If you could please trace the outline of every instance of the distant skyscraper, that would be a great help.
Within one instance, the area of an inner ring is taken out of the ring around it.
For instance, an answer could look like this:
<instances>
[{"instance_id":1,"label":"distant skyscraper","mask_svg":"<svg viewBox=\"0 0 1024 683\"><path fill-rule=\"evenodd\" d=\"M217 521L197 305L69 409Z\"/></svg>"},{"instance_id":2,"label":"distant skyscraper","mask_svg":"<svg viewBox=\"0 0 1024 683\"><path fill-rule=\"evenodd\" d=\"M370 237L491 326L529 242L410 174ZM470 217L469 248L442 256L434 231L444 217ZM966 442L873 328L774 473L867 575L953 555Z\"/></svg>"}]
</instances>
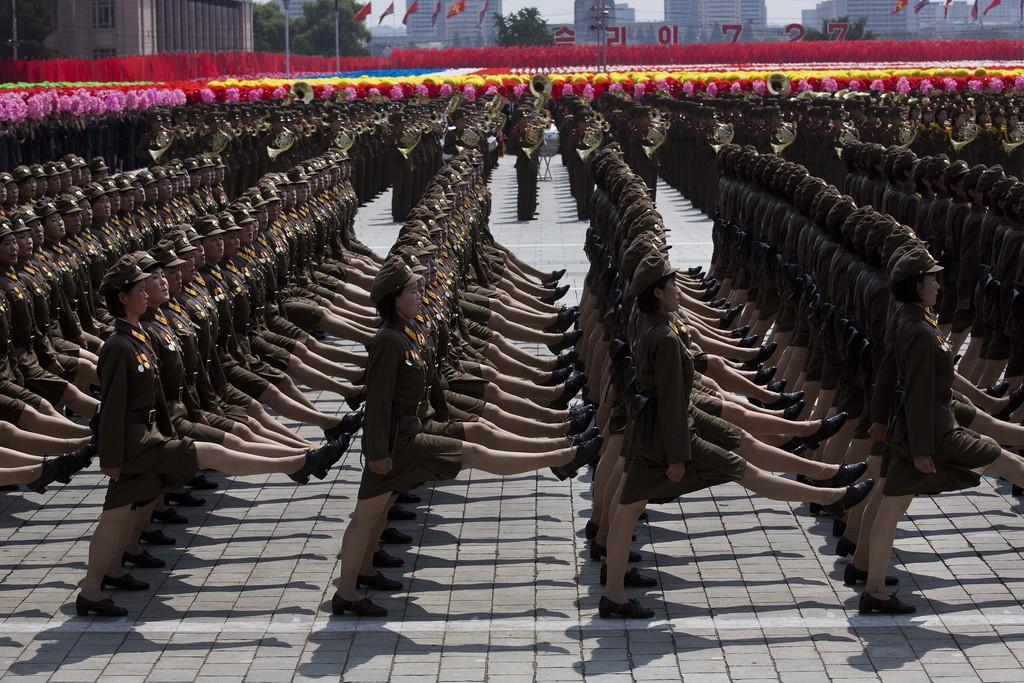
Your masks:
<instances>
[{"instance_id":1,"label":"distant skyscraper","mask_svg":"<svg viewBox=\"0 0 1024 683\"><path fill-rule=\"evenodd\" d=\"M687 30L694 31L698 28L699 16L698 0L664 0L664 9L665 23L669 25L674 25L678 27L680 38L686 35Z\"/></svg>"},{"instance_id":2,"label":"distant skyscraper","mask_svg":"<svg viewBox=\"0 0 1024 683\"><path fill-rule=\"evenodd\" d=\"M698 22L701 28L709 31L713 40L719 39L721 35L720 29L721 25L740 23L741 19L741 0L698 0Z\"/></svg>"},{"instance_id":3,"label":"distant skyscraper","mask_svg":"<svg viewBox=\"0 0 1024 683\"><path fill-rule=\"evenodd\" d=\"M444 42L449 45L480 46L494 43L494 17L502 13L502 0L466 0L464 12L446 21ZM449 9L457 0L442 0L442 15L446 14ZM481 22L481 12L485 13Z\"/></svg>"},{"instance_id":4,"label":"distant skyscraper","mask_svg":"<svg viewBox=\"0 0 1024 683\"><path fill-rule=\"evenodd\" d=\"M852 23L861 17L867 17L866 28L876 34L881 35L897 33L905 33L908 29L908 17L913 13L912 2L903 10L895 15L891 11L896 4L895 0L846 0L846 11Z\"/></svg>"},{"instance_id":5,"label":"distant skyscraper","mask_svg":"<svg viewBox=\"0 0 1024 683\"><path fill-rule=\"evenodd\" d=\"M741 23L745 26L767 26L767 13L765 0L741 0Z\"/></svg>"},{"instance_id":6,"label":"distant skyscraper","mask_svg":"<svg viewBox=\"0 0 1024 683\"><path fill-rule=\"evenodd\" d=\"M611 23L620 26L632 24L636 23L636 11L626 3L615 3Z\"/></svg>"}]
</instances>

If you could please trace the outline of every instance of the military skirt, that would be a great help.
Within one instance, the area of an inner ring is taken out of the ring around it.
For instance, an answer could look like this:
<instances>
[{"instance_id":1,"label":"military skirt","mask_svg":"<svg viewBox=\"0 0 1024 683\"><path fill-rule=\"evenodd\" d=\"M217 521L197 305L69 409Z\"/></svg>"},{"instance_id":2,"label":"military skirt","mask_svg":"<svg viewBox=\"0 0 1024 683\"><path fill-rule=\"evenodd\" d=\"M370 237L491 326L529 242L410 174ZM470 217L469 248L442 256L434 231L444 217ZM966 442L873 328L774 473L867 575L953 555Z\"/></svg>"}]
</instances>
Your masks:
<instances>
[{"instance_id":1,"label":"military skirt","mask_svg":"<svg viewBox=\"0 0 1024 683\"><path fill-rule=\"evenodd\" d=\"M746 461L736 454L713 444L695 434L690 434L691 460L687 463L684 477L678 482L670 481L665 474L669 463L646 460L642 449L634 449L628 462L620 502L625 505L645 500L655 504L667 503L682 495L720 484L742 480L746 470Z\"/></svg>"},{"instance_id":2,"label":"military skirt","mask_svg":"<svg viewBox=\"0 0 1024 683\"><path fill-rule=\"evenodd\" d=\"M929 495L975 487L980 483L980 474L974 471L988 467L1000 456L1001 450L998 445L984 440L976 433L963 428L955 428L936 441L936 451L932 457L937 472L928 475L914 467L913 456L904 440L891 441L889 457L883 457L884 494L888 496L915 495Z\"/></svg>"},{"instance_id":3,"label":"military skirt","mask_svg":"<svg viewBox=\"0 0 1024 683\"><path fill-rule=\"evenodd\" d=\"M178 489L194 477L199 470L195 447L191 439L172 439L163 437L154 425L127 424L128 438L127 443L131 444L131 452L125 454L120 477L109 482L104 504L105 511L130 505L134 508L145 506L164 493ZM142 428L142 432L132 439L132 432Z\"/></svg>"},{"instance_id":4,"label":"military skirt","mask_svg":"<svg viewBox=\"0 0 1024 683\"><path fill-rule=\"evenodd\" d=\"M17 423L21 416L27 405L25 402L5 395L0 395L0 421L9 423L13 425Z\"/></svg>"},{"instance_id":5,"label":"military skirt","mask_svg":"<svg viewBox=\"0 0 1024 683\"><path fill-rule=\"evenodd\" d=\"M482 415L484 409L487 404L485 400L456 392L449 389L444 391L445 400L449 405L467 413L478 416Z\"/></svg>"},{"instance_id":6,"label":"military skirt","mask_svg":"<svg viewBox=\"0 0 1024 683\"><path fill-rule=\"evenodd\" d=\"M24 378L25 388L54 405L58 405L69 384L67 380L48 371L41 366L35 353L29 350L19 349L16 352L20 371Z\"/></svg>"},{"instance_id":7,"label":"military skirt","mask_svg":"<svg viewBox=\"0 0 1024 683\"><path fill-rule=\"evenodd\" d=\"M392 469L385 475L377 475L365 463L358 495L358 499L368 499L393 492L412 489L426 482L454 479L462 469L462 456L463 442L454 438L427 434L420 432L411 437L399 436L392 450Z\"/></svg>"}]
</instances>

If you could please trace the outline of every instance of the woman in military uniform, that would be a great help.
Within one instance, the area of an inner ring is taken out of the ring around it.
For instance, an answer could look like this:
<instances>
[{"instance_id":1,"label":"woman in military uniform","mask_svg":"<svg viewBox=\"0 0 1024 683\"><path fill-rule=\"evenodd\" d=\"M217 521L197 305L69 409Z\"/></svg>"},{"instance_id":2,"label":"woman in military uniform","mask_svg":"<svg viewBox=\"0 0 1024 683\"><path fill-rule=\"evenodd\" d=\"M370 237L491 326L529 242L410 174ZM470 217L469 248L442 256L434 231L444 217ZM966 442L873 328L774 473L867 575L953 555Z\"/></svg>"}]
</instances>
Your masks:
<instances>
[{"instance_id":1,"label":"woman in military uniform","mask_svg":"<svg viewBox=\"0 0 1024 683\"><path fill-rule=\"evenodd\" d=\"M372 570L372 556L397 491L406 490L425 482L455 478L463 468L474 468L498 475L515 475L550 466L560 478L567 478L596 457L598 450L594 444L548 452L521 454L494 450L452 438L426 434L421 431L420 408L436 378L426 377L421 340L411 325L419 311L421 300L421 278L399 257L388 258L373 282L371 295L383 322L369 349L368 376L374 379L368 384L362 453L366 459L356 507L343 537L339 586L332 600L332 613L382 617L388 613L368 599L356 599L357 586L394 590L402 585Z\"/></svg>"},{"instance_id":2,"label":"woman in military uniform","mask_svg":"<svg viewBox=\"0 0 1024 683\"><path fill-rule=\"evenodd\" d=\"M908 250L895 264L890 275L890 285L899 304L894 325L894 355L900 388L888 434L890 452L882 462L882 496L871 527L866 585L859 602L860 614L906 614L916 612L915 606L903 602L886 590L886 574L897 525L916 494L930 495L978 486L982 472L1002 477L1017 485L1024 485L1024 459L1000 448L996 441L959 426L953 400L954 366L953 349L931 311L939 299L938 275L943 270L922 245Z\"/></svg>"},{"instance_id":3,"label":"woman in military uniform","mask_svg":"<svg viewBox=\"0 0 1024 683\"><path fill-rule=\"evenodd\" d=\"M843 488L814 487L769 474L734 453L708 442L699 436L691 408L694 367L677 327L670 317L678 308L675 271L660 252L652 252L641 261L630 282L629 295L636 300L637 315L631 326L640 396L635 400L626 440L629 445L619 508L614 514L608 536L607 584L598 609L601 617L650 618L655 612L625 598L624 583L630 541L636 521L648 502L667 502L681 495L726 482L736 482L747 489L775 500L816 502L829 512L838 513L857 504L868 494L873 484L871 480Z\"/></svg>"},{"instance_id":4,"label":"woman in military uniform","mask_svg":"<svg viewBox=\"0 0 1024 683\"><path fill-rule=\"evenodd\" d=\"M123 572L121 564L128 542L144 527L156 499L165 492L187 483L202 466L236 476L282 473L299 483L306 483L310 475L322 479L344 451L333 443L302 455L283 458L267 458L230 450L218 445L175 438L158 373L157 358L139 321L149 308L145 280L150 276L141 270L132 255L122 257L105 275L100 288L109 312L116 318L115 331L102 347L99 362L102 402L96 424L102 473L110 478L102 513L90 543L88 571L76 602L78 615L125 616L128 612L101 595L106 586L132 591L147 590L149 585Z\"/></svg>"}]
</instances>

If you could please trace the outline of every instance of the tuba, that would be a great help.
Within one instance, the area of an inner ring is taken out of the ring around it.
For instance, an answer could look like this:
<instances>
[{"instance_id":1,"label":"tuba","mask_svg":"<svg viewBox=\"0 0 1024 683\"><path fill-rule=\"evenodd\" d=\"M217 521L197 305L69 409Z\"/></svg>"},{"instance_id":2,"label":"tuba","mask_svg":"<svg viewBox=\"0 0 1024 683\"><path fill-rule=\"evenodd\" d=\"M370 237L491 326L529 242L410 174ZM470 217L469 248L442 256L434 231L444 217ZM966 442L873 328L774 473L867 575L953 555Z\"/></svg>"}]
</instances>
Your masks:
<instances>
[{"instance_id":1,"label":"tuba","mask_svg":"<svg viewBox=\"0 0 1024 683\"><path fill-rule=\"evenodd\" d=\"M290 130L286 128L280 131L276 136L272 144L267 146L267 152L270 159L275 159L282 154L288 151L294 144L296 140L295 134Z\"/></svg>"},{"instance_id":2,"label":"tuba","mask_svg":"<svg viewBox=\"0 0 1024 683\"><path fill-rule=\"evenodd\" d=\"M531 92L536 98L536 106L538 109L542 107L546 101L551 96L553 85L549 78L543 74L535 74L530 81L529 88Z\"/></svg>"},{"instance_id":3,"label":"tuba","mask_svg":"<svg viewBox=\"0 0 1024 683\"><path fill-rule=\"evenodd\" d=\"M148 151L154 162L158 162L161 157L167 152L173 143L174 139L172 134L168 130L161 128L157 133L155 137L150 143L148 147Z\"/></svg>"},{"instance_id":4,"label":"tuba","mask_svg":"<svg viewBox=\"0 0 1024 683\"><path fill-rule=\"evenodd\" d=\"M419 128L411 127L409 128L404 128L399 137L398 146L398 150L407 160L412 152L421 140L422 134Z\"/></svg>"},{"instance_id":5,"label":"tuba","mask_svg":"<svg viewBox=\"0 0 1024 683\"><path fill-rule=\"evenodd\" d=\"M916 139L919 130L916 122L907 120L900 123L897 134L897 141L899 146L905 148L909 148Z\"/></svg>"},{"instance_id":6,"label":"tuba","mask_svg":"<svg viewBox=\"0 0 1024 683\"><path fill-rule=\"evenodd\" d=\"M1005 126L1003 130L1004 139L1001 144L1003 150L1008 156L1013 153L1015 149L1024 143L1024 122L1018 122L1012 130L1008 130Z\"/></svg>"},{"instance_id":7,"label":"tuba","mask_svg":"<svg viewBox=\"0 0 1024 683\"><path fill-rule=\"evenodd\" d=\"M308 104L314 100L314 89L308 82L302 81L293 83L286 99L289 103L299 101Z\"/></svg>"},{"instance_id":8,"label":"tuba","mask_svg":"<svg viewBox=\"0 0 1024 683\"><path fill-rule=\"evenodd\" d=\"M718 122L714 130L709 136L709 143L713 150L717 154L723 146L730 144L734 138L735 131L732 123L724 123Z\"/></svg>"},{"instance_id":9,"label":"tuba","mask_svg":"<svg viewBox=\"0 0 1024 683\"><path fill-rule=\"evenodd\" d=\"M795 122L783 121L778 128L773 131L771 138L771 146L774 154L781 156L784 150L794 142L797 136L797 125Z\"/></svg>"},{"instance_id":10,"label":"tuba","mask_svg":"<svg viewBox=\"0 0 1024 683\"><path fill-rule=\"evenodd\" d=\"M980 131L977 125L972 121L967 121L963 126L954 133L951 127L947 128L947 134L952 148L955 153L959 153L962 149L975 140L978 136Z\"/></svg>"},{"instance_id":11,"label":"tuba","mask_svg":"<svg viewBox=\"0 0 1024 683\"><path fill-rule=\"evenodd\" d=\"M773 73L768 78L766 82L767 90L769 94L777 96L790 94L790 82L788 77L781 73Z\"/></svg>"}]
</instances>

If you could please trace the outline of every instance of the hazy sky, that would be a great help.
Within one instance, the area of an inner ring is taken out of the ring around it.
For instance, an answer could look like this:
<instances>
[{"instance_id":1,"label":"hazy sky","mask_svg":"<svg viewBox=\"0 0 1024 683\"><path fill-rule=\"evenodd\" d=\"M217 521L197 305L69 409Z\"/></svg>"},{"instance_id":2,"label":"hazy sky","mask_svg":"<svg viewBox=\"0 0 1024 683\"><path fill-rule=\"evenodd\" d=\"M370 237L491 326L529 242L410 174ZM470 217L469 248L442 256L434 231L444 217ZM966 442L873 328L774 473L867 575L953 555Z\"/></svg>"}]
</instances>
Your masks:
<instances>
[{"instance_id":1,"label":"hazy sky","mask_svg":"<svg viewBox=\"0 0 1024 683\"><path fill-rule=\"evenodd\" d=\"M572 23L573 0L502 0L502 12L507 13L529 6L538 6L551 24ZM800 21L801 9L813 8L817 0L766 0L769 24L783 24ZM663 16L663 0L624 0L635 9L637 21L648 21L661 20ZM374 15L385 8L389 0L372 0L374 4ZM404 6L404 0L395 0L396 8ZM264 2L273 0L257 0L257 2Z\"/></svg>"}]
</instances>

